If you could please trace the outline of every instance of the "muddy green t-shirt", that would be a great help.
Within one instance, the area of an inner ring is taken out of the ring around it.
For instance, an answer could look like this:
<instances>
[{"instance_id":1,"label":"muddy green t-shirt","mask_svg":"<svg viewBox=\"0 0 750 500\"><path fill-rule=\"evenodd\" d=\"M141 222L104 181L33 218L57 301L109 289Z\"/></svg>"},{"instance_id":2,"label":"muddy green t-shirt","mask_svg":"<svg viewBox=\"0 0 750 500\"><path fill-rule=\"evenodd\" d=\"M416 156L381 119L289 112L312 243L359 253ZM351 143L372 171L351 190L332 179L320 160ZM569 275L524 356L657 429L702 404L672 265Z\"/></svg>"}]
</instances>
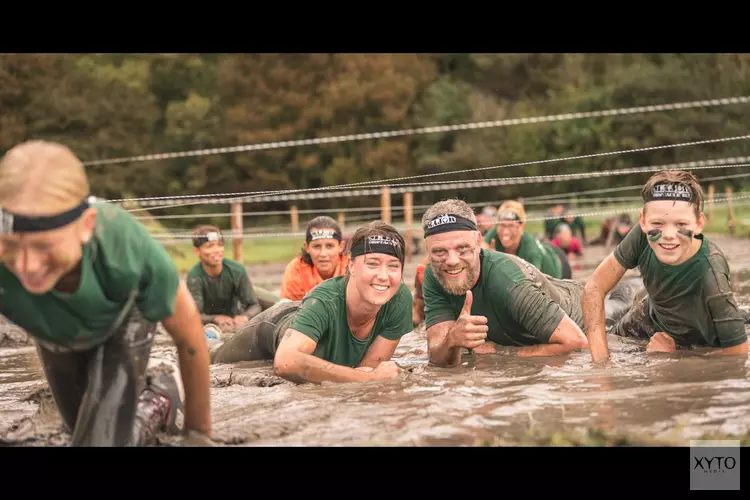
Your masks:
<instances>
[{"instance_id":1,"label":"muddy green t-shirt","mask_svg":"<svg viewBox=\"0 0 750 500\"><path fill-rule=\"evenodd\" d=\"M115 205L106 203L94 203L97 210L96 226L92 239L84 245L79 288L72 295L55 290L39 295L28 293L15 276L5 266L0 266L0 313L39 340L67 346L85 347L106 338L132 291L136 294L135 303L146 320L154 322L160 321L172 315L179 278L175 265L163 246L151 237L147 230L127 212Z\"/></svg>"},{"instance_id":2,"label":"muddy green t-shirt","mask_svg":"<svg viewBox=\"0 0 750 500\"><path fill-rule=\"evenodd\" d=\"M533 265L544 273L554 278L562 278L563 271L561 263L556 251L538 240L531 234L524 232L519 242L516 255L520 257ZM496 251L505 252L504 248L497 237L497 229L493 226L484 237L485 242L491 244L494 238Z\"/></svg>"},{"instance_id":3,"label":"muddy green t-shirt","mask_svg":"<svg viewBox=\"0 0 750 500\"><path fill-rule=\"evenodd\" d=\"M548 343L557 326L566 314L583 329L583 317L580 303L584 286L574 281L551 278L543 274L536 267L514 255L481 249L481 267L479 279L471 290L473 297L471 314L485 316L488 321L488 339L503 346L525 346ZM433 271L429 265L425 271L423 289L425 305L425 320L427 329L444 321L456 321L465 301L465 295L452 295L443 289Z\"/></svg>"},{"instance_id":4,"label":"muddy green t-shirt","mask_svg":"<svg viewBox=\"0 0 750 500\"><path fill-rule=\"evenodd\" d=\"M224 315L232 317L242 314L251 306L257 303L253 293L251 283L245 267L237 261L224 258L222 262L222 272L217 276L209 276L199 261L189 272L186 279L188 287L196 303L204 323L214 322L214 315Z\"/></svg>"},{"instance_id":5,"label":"muddy green t-shirt","mask_svg":"<svg viewBox=\"0 0 750 500\"><path fill-rule=\"evenodd\" d=\"M356 339L349 328L346 307L346 293L347 275L326 280L307 293L289 327L308 336L317 343L313 355L335 364L357 368L370 346L379 335L389 340L398 340L404 335L412 330L412 294L405 284L401 283L397 292L389 301L380 308L369 336L364 340Z\"/></svg>"},{"instance_id":6,"label":"muddy green t-shirt","mask_svg":"<svg viewBox=\"0 0 750 500\"><path fill-rule=\"evenodd\" d=\"M670 335L681 345L706 345L714 347L729 347L741 344L747 339L744 324L744 318L733 297L729 268L724 255L716 245L704 237L699 251L687 261L677 266L663 264L657 258L640 226L636 224L614 251L615 258L626 269L639 268L651 303L650 316L657 331L662 331Z\"/></svg>"}]
</instances>

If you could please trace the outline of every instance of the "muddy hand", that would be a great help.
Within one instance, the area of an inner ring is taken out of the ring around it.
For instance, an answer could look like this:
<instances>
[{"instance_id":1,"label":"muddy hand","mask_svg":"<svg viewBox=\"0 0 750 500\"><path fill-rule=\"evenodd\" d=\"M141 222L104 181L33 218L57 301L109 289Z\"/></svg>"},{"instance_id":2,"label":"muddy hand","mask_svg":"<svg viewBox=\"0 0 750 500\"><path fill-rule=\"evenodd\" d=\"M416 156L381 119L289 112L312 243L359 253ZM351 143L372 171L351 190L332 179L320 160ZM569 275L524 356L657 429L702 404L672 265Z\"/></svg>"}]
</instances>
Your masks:
<instances>
[{"instance_id":1,"label":"muddy hand","mask_svg":"<svg viewBox=\"0 0 750 500\"><path fill-rule=\"evenodd\" d=\"M475 316L471 314L471 308L473 301L473 296L471 291L467 291L464 305L457 320L449 332L452 341L452 345L466 348L473 349L485 343L488 331L487 318L483 316Z\"/></svg>"},{"instance_id":2,"label":"muddy hand","mask_svg":"<svg viewBox=\"0 0 750 500\"><path fill-rule=\"evenodd\" d=\"M369 372L373 380L385 380L395 378L401 372L401 368L393 361L386 361L381 363L371 372Z\"/></svg>"},{"instance_id":3,"label":"muddy hand","mask_svg":"<svg viewBox=\"0 0 750 500\"><path fill-rule=\"evenodd\" d=\"M473 354L494 354L498 351L496 348L497 344L491 341L485 341L485 343L473 349Z\"/></svg>"},{"instance_id":4,"label":"muddy hand","mask_svg":"<svg viewBox=\"0 0 750 500\"><path fill-rule=\"evenodd\" d=\"M676 347L674 339L665 333L663 332L657 332L651 338L646 348L646 352L663 352L667 353L676 351Z\"/></svg>"}]
</instances>

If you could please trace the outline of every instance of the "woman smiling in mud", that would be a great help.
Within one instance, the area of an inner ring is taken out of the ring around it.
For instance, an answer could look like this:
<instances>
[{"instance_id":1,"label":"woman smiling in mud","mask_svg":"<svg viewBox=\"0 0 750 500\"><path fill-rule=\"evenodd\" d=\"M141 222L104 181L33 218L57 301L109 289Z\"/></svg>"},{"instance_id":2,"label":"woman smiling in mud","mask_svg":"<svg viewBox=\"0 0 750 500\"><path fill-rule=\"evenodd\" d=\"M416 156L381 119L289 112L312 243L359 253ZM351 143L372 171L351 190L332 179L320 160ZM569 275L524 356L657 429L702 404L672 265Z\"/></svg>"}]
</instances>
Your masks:
<instances>
[{"instance_id":1,"label":"woman smiling in mud","mask_svg":"<svg viewBox=\"0 0 750 500\"><path fill-rule=\"evenodd\" d=\"M310 221L306 229L306 241L300 255L292 260L286 267L281 284L280 298L295 301L301 300L307 292L323 281L330 278L345 275L348 263L348 256L343 254L344 246L340 227L334 220L326 216L319 216Z\"/></svg>"},{"instance_id":2,"label":"woman smiling in mud","mask_svg":"<svg viewBox=\"0 0 750 500\"><path fill-rule=\"evenodd\" d=\"M291 381L320 383L324 381L349 382L389 379L398 375L400 368L390 360L402 336L412 330L411 317L412 295L402 279L404 260L404 240L397 230L382 222L376 221L359 228L350 240L349 261L346 275L326 280L308 293L302 301L282 302L256 316L237 334L212 352L212 363L230 363L255 360L273 360L276 374Z\"/></svg>"},{"instance_id":3,"label":"woman smiling in mud","mask_svg":"<svg viewBox=\"0 0 750 500\"><path fill-rule=\"evenodd\" d=\"M211 430L209 368L206 343L198 310L168 254L131 215L115 205L90 202L88 181L82 163L68 148L54 143L34 141L15 146L0 160L0 313L35 339L40 360L64 425L72 435L71 446L143 446L151 443L155 433L162 430L179 433L182 427L204 444ZM182 371L180 376L174 365L147 369L151 347L159 320L175 341Z\"/></svg>"},{"instance_id":4,"label":"woman smiling in mud","mask_svg":"<svg viewBox=\"0 0 750 500\"><path fill-rule=\"evenodd\" d=\"M604 295L621 280L627 269L639 268L648 294L611 329L610 334L649 340L647 352L672 352L678 347L700 346L718 348L711 353L747 355L748 347L744 314L737 306L732 292L728 264L721 250L704 236L703 192L696 178L691 173L680 171L663 171L652 176L642 190L644 203L639 222L596 270L584 289L583 310L588 339L593 361L599 363L609 358L606 336L603 309Z\"/></svg>"}]
</instances>

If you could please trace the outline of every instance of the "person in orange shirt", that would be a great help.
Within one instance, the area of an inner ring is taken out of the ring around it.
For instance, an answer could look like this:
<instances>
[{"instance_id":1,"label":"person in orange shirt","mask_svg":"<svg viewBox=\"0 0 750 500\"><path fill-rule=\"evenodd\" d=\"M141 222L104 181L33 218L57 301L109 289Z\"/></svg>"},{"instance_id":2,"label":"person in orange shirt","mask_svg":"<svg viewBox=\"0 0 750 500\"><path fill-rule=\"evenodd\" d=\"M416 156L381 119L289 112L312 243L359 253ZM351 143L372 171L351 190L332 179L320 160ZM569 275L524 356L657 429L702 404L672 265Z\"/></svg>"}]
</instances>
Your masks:
<instances>
[{"instance_id":1,"label":"person in orange shirt","mask_svg":"<svg viewBox=\"0 0 750 500\"><path fill-rule=\"evenodd\" d=\"M300 255L294 258L286 267L281 285L280 296L282 300L300 301L315 286L329 278L345 275L349 257L343 255L345 245L340 227L336 221L326 216L319 216L310 221L306 230L306 241Z\"/></svg>"}]
</instances>

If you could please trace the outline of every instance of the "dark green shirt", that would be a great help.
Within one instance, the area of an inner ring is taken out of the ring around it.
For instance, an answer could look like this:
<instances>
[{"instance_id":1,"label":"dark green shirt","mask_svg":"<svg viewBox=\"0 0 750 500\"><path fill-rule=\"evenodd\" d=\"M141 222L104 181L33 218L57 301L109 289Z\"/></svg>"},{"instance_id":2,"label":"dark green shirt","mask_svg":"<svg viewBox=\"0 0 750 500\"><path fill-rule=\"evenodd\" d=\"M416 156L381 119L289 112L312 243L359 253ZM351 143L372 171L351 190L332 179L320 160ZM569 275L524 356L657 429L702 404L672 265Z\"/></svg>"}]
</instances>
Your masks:
<instances>
[{"instance_id":1,"label":"dark green shirt","mask_svg":"<svg viewBox=\"0 0 750 500\"><path fill-rule=\"evenodd\" d=\"M252 285L245 267L237 261L224 258L222 262L222 272L217 276L209 276L199 261L187 274L187 285L195 301L204 323L213 322L216 315L223 315L233 317L242 314L250 307L257 303L252 289Z\"/></svg>"},{"instance_id":2,"label":"dark green shirt","mask_svg":"<svg viewBox=\"0 0 750 500\"><path fill-rule=\"evenodd\" d=\"M563 271L561 262L556 251L548 245L546 245L538 240L531 234L524 232L519 242L516 255L530 263L547 275L557 279L562 278ZM485 242L491 244L493 239L495 240L495 249L500 252L505 252L504 248L497 237L497 229L493 226L484 237Z\"/></svg>"},{"instance_id":3,"label":"dark green shirt","mask_svg":"<svg viewBox=\"0 0 750 500\"><path fill-rule=\"evenodd\" d=\"M473 295L472 314L484 316L488 319L488 340L504 346L525 346L548 343L557 326L566 314L583 329L583 317L580 303L584 286L574 281L551 278L529 263L513 255L481 249L481 267L479 279L471 290ZM430 265L425 269L423 289L425 305L425 320L427 329L444 321L456 321L465 301L465 295L453 295L443 290Z\"/></svg>"},{"instance_id":4,"label":"dark green shirt","mask_svg":"<svg viewBox=\"0 0 750 500\"><path fill-rule=\"evenodd\" d=\"M614 251L615 258L626 269L638 268L642 275L651 306L650 318L656 329L672 336L679 345L705 345L724 348L739 345L747 340L744 324L744 317L734 300L729 269L725 256L715 244L704 237L699 251L686 262L675 266L661 263L656 256L640 226L636 224Z\"/></svg>"}]
</instances>

